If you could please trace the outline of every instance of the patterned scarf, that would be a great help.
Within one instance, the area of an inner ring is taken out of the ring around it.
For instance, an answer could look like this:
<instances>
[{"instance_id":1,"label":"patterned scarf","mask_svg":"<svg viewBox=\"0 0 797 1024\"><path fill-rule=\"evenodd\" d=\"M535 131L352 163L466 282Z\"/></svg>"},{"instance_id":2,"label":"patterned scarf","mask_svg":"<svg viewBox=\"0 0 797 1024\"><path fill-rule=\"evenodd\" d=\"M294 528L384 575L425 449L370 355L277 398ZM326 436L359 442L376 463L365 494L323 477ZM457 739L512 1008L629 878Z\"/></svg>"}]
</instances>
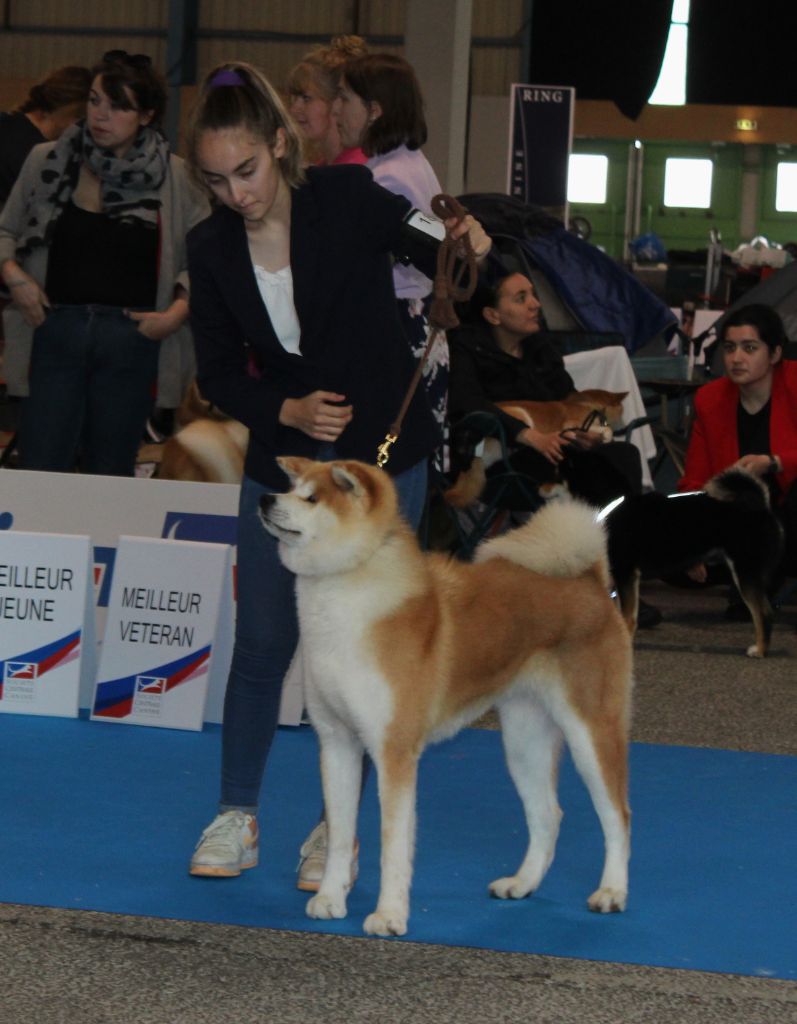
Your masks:
<instances>
[{"instance_id":1,"label":"patterned scarf","mask_svg":"<svg viewBox=\"0 0 797 1024\"><path fill-rule=\"evenodd\" d=\"M21 260L35 248L50 245L55 226L76 187L81 165L85 164L100 180L103 213L121 220L135 219L156 228L161 204L159 190L165 179L169 160L169 143L157 130L145 126L141 128L127 153L121 158L98 146L93 140L83 120L65 131L48 155L39 180L28 195L25 211L26 223L19 237L16 253Z\"/></svg>"}]
</instances>

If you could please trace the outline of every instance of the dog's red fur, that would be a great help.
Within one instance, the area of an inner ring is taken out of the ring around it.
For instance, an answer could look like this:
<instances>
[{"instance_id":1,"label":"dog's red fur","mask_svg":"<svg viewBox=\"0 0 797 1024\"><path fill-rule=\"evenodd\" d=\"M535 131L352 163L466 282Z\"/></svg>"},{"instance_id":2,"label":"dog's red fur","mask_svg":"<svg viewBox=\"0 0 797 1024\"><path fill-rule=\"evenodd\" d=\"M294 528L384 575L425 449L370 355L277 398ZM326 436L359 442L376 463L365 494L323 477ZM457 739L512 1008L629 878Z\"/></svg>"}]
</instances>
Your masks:
<instances>
[{"instance_id":1,"label":"dog's red fur","mask_svg":"<svg viewBox=\"0 0 797 1024\"><path fill-rule=\"evenodd\" d=\"M203 399L196 384L192 381L176 414L177 432L161 445L148 445L140 452L139 461L154 461L158 463L155 476L160 479L238 484L242 480L245 453L248 442L248 430L240 422L231 419Z\"/></svg>"},{"instance_id":2,"label":"dog's red fur","mask_svg":"<svg viewBox=\"0 0 797 1024\"><path fill-rule=\"evenodd\" d=\"M590 433L602 433L604 442L612 439L612 428L622 424L622 403L628 392L617 393L598 389L589 389L582 391L575 391L561 401L536 402L523 400L506 401L495 403L501 410L542 433L557 433L569 429L577 429L586 423L591 413L596 413L606 422L602 424L596 422L587 428ZM492 439L486 439L484 457L474 457L469 468L459 474L453 485L444 494L445 500L454 507L461 508L478 499L485 486L485 472L500 454L497 442Z\"/></svg>"}]
</instances>

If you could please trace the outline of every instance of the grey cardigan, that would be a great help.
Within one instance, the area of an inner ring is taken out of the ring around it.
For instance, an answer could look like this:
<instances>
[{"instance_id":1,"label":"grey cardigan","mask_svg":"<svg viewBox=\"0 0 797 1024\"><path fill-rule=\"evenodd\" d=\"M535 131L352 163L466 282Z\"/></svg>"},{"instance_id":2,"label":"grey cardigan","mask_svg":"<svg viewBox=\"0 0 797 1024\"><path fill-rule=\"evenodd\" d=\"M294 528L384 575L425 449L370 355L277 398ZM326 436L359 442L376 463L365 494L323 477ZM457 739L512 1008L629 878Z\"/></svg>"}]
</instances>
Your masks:
<instances>
[{"instance_id":1,"label":"grey cardigan","mask_svg":"<svg viewBox=\"0 0 797 1024\"><path fill-rule=\"evenodd\" d=\"M180 284L188 290L188 280L185 238L189 229L210 215L209 203L189 178L181 158L171 154L169 169L161 189L161 239L159 272L157 286L157 310L167 309L173 300L175 285ZM16 258L17 239L25 222L27 199L34 184L38 182L43 164L55 143L47 142L36 146L31 150L0 216L0 262ZM187 323L160 343L157 404L165 408L176 408L179 404L184 390L195 371L195 359L191 334ZM28 373L33 331L24 321L19 311L12 303L3 312L5 343L3 374L10 395L24 396L28 395ZM49 251L46 247L37 247L20 264L43 288L46 280Z\"/></svg>"}]
</instances>

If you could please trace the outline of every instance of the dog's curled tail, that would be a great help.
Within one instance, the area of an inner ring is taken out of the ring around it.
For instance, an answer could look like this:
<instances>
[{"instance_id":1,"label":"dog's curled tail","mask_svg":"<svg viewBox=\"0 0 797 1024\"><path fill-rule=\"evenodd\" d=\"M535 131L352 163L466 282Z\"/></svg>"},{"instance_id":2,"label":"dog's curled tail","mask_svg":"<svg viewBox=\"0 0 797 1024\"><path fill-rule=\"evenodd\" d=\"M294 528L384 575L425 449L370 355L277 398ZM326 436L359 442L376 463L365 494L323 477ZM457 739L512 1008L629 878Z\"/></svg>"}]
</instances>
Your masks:
<instances>
[{"instance_id":1,"label":"dog's curled tail","mask_svg":"<svg viewBox=\"0 0 797 1024\"><path fill-rule=\"evenodd\" d=\"M564 578L574 578L591 570L596 571L601 582L608 588L609 576L606 537L603 525L597 521L595 509L577 500L562 500L544 506L522 527L484 543L477 549L475 561L484 561L491 558L504 558L539 573Z\"/></svg>"},{"instance_id":2,"label":"dog's curled tail","mask_svg":"<svg viewBox=\"0 0 797 1024\"><path fill-rule=\"evenodd\" d=\"M164 479L181 479L180 466L186 456L193 464L191 475L184 478L203 481L235 484L240 483L243 473L244 455L248 438L247 427L236 421L217 422L209 419L197 419L183 427L164 444L159 476Z\"/></svg>"},{"instance_id":3,"label":"dog's curled tail","mask_svg":"<svg viewBox=\"0 0 797 1024\"><path fill-rule=\"evenodd\" d=\"M705 486L706 493L716 500L736 503L754 511L761 511L769 509L770 505L768 489L762 480L748 471L740 468L730 468L720 473L708 481Z\"/></svg>"}]
</instances>

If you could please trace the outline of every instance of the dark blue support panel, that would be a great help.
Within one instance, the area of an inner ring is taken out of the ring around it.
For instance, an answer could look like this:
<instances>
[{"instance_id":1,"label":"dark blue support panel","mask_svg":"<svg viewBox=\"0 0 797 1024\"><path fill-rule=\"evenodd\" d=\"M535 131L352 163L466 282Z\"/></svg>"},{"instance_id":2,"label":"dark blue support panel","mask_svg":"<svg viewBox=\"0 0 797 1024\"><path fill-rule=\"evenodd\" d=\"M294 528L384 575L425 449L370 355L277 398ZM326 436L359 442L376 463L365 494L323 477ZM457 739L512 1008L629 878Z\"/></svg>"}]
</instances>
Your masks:
<instances>
[{"instance_id":1,"label":"dark blue support panel","mask_svg":"<svg viewBox=\"0 0 797 1024\"><path fill-rule=\"evenodd\" d=\"M197 59L197 34L199 18L198 0L169 0L166 57L166 74L169 91L169 99L164 126L165 131L173 148L177 147L180 117L180 86L188 84L192 84L196 81Z\"/></svg>"}]
</instances>

